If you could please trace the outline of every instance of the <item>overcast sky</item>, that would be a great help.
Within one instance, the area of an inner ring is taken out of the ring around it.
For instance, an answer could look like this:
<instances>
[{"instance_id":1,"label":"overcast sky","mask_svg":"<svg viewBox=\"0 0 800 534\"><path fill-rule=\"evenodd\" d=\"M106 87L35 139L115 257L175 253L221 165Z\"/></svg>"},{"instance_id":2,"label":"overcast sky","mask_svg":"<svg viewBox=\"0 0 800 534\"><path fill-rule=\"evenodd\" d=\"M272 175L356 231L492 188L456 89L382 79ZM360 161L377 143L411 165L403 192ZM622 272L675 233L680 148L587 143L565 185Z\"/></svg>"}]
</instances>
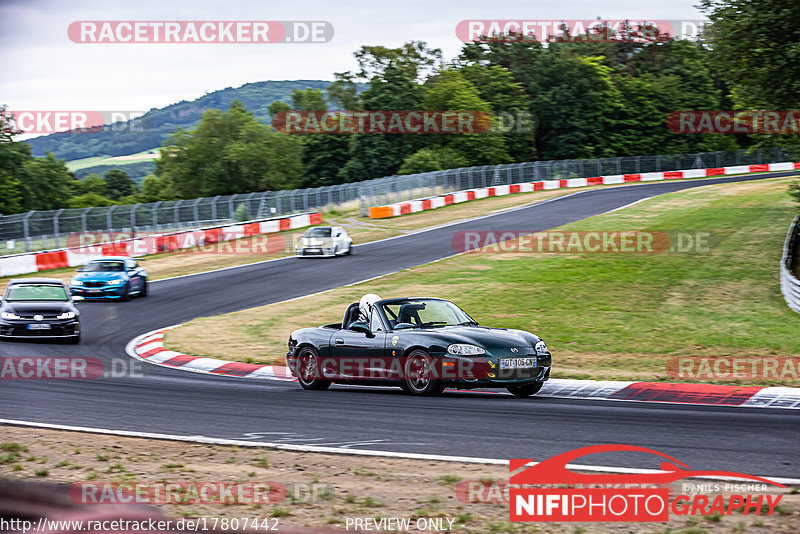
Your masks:
<instances>
[{"instance_id":1,"label":"overcast sky","mask_svg":"<svg viewBox=\"0 0 800 534\"><path fill-rule=\"evenodd\" d=\"M398 1L272 0L0 0L0 102L12 110L143 110L197 98L206 92L262 80L332 79L335 72L356 68L352 53L363 44L378 44L393 47L410 40L421 40L442 49L446 59L456 56L462 44L454 32L459 20L492 19L552 20L577 19L688 20L705 18L694 6L698 0L609 0L602 2L588 0L554 1L465 0L451 1L423 0ZM257 21L322 20L332 23L336 36L327 44L81 44L71 42L66 31L71 22L84 20L134 21L217 20L253 20Z\"/></svg>"}]
</instances>

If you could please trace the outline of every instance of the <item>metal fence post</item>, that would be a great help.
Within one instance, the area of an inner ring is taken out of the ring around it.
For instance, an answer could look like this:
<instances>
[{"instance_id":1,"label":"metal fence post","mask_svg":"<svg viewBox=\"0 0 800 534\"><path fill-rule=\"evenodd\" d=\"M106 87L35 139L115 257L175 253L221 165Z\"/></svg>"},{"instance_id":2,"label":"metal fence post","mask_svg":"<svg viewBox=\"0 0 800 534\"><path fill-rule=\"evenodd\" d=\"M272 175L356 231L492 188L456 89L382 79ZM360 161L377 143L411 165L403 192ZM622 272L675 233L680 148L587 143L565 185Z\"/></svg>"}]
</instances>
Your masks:
<instances>
[{"instance_id":1,"label":"metal fence post","mask_svg":"<svg viewBox=\"0 0 800 534\"><path fill-rule=\"evenodd\" d=\"M183 201L183 199L181 199L177 201L173 207L174 213L174 223L177 229L180 227L179 222L180 217L179 216L179 209L180 205Z\"/></svg>"},{"instance_id":2,"label":"metal fence post","mask_svg":"<svg viewBox=\"0 0 800 534\"><path fill-rule=\"evenodd\" d=\"M218 217L217 216L217 205L216 205L218 198L219 200L220 195L216 196L212 198L211 206L212 220L217 221Z\"/></svg>"},{"instance_id":3,"label":"metal fence post","mask_svg":"<svg viewBox=\"0 0 800 534\"><path fill-rule=\"evenodd\" d=\"M153 221L153 229L156 230L158 225L158 209L160 205L161 205L163 201L157 201L153 206L153 215L152 213Z\"/></svg>"},{"instance_id":4,"label":"metal fence post","mask_svg":"<svg viewBox=\"0 0 800 534\"><path fill-rule=\"evenodd\" d=\"M59 237L59 217L64 210L64 208L57 210L54 216L53 223L53 231L55 246L55 248L60 248Z\"/></svg>"},{"instance_id":5,"label":"metal fence post","mask_svg":"<svg viewBox=\"0 0 800 534\"><path fill-rule=\"evenodd\" d=\"M82 232L87 232L87 217L89 213L93 208L89 207L90 208L85 208L81 215L81 220Z\"/></svg>"},{"instance_id":6,"label":"metal fence post","mask_svg":"<svg viewBox=\"0 0 800 534\"><path fill-rule=\"evenodd\" d=\"M131 210L130 217L131 225L131 229L134 235L135 235L136 229L136 219L135 214L136 210L140 205L140 203L135 203L137 204L134 204Z\"/></svg>"},{"instance_id":7,"label":"metal fence post","mask_svg":"<svg viewBox=\"0 0 800 534\"><path fill-rule=\"evenodd\" d=\"M24 216L23 221L23 233L25 242L26 252L30 252L30 239L29 224L28 219L33 215L34 211L30 211Z\"/></svg>"},{"instance_id":8,"label":"metal fence post","mask_svg":"<svg viewBox=\"0 0 800 534\"><path fill-rule=\"evenodd\" d=\"M204 199L202 198L198 198L195 202L192 207L193 209L193 213L195 221L195 225L199 225L200 223L199 210L199 203Z\"/></svg>"},{"instance_id":9,"label":"metal fence post","mask_svg":"<svg viewBox=\"0 0 800 534\"><path fill-rule=\"evenodd\" d=\"M106 221L107 231L111 231L113 228L112 214L114 210L118 207L117 205L113 205L108 208L106 215Z\"/></svg>"}]
</instances>

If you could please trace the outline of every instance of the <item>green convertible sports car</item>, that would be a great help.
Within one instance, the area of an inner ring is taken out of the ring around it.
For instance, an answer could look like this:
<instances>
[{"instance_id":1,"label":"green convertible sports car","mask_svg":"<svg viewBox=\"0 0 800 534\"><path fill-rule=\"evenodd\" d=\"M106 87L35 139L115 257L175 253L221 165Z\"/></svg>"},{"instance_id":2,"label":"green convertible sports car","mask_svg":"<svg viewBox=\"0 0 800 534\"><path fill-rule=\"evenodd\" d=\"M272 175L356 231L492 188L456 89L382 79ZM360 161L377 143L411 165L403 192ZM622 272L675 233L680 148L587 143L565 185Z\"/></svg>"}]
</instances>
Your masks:
<instances>
[{"instance_id":1,"label":"green convertible sports car","mask_svg":"<svg viewBox=\"0 0 800 534\"><path fill-rule=\"evenodd\" d=\"M360 302L351 304L346 310L342 323L300 329L293 332L288 340L287 366L304 389L326 389L333 383L368 385L397 386L414 395L438 395L447 387L462 389L485 388L505 388L515 396L526 397L537 393L549 377L552 356L545 342L536 335L525 331L481 326L465 312L449 300L434 298L405 298L381 299L376 295L365 295Z\"/></svg>"}]
</instances>

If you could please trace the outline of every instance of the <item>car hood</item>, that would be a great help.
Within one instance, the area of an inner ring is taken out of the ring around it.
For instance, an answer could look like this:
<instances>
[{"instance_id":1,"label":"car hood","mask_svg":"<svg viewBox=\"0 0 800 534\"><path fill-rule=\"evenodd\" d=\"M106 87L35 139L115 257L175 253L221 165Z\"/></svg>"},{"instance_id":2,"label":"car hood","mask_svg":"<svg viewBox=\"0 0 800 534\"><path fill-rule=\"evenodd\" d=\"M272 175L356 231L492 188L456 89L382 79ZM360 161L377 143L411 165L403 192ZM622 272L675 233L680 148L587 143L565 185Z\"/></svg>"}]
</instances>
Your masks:
<instances>
[{"instance_id":1,"label":"car hood","mask_svg":"<svg viewBox=\"0 0 800 534\"><path fill-rule=\"evenodd\" d=\"M424 333L425 336L440 340L443 347L453 343L466 343L476 345L491 351L493 349L503 349L528 347L533 348L540 338L534 334L521 330L485 327L481 326L446 326L442 327L406 329L395 330L393 334L402 335L407 332L417 334Z\"/></svg>"},{"instance_id":2,"label":"car hood","mask_svg":"<svg viewBox=\"0 0 800 534\"><path fill-rule=\"evenodd\" d=\"M121 272L87 272L83 273L77 273L73 278L77 280L84 281L107 281L112 280L125 279L127 273Z\"/></svg>"},{"instance_id":3,"label":"car hood","mask_svg":"<svg viewBox=\"0 0 800 534\"><path fill-rule=\"evenodd\" d=\"M320 246L324 244L332 241L333 237L312 237L310 238L306 237L301 238L301 243L306 246Z\"/></svg>"},{"instance_id":4,"label":"car hood","mask_svg":"<svg viewBox=\"0 0 800 534\"><path fill-rule=\"evenodd\" d=\"M7 311L13 313L21 315L28 315L37 313L48 314L60 313L75 310L71 302L66 301L50 302L43 301L37 302L10 302L6 301L2 307L3 311Z\"/></svg>"}]
</instances>

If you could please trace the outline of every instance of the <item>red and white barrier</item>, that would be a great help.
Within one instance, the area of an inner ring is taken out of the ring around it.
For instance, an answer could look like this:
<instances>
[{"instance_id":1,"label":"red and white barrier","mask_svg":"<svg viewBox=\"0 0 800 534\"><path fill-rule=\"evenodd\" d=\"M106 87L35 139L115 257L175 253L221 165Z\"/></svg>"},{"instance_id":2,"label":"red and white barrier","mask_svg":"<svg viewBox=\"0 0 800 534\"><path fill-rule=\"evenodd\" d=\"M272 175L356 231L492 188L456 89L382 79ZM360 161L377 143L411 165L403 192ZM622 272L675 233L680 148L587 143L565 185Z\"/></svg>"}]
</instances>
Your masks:
<instances>
[{"instance_id":1,"label":"red and white barrier","mask_svg":"<svg viewBox=\"0 0 800 534\"><path fill-rule=\"evenodd\" d=\"M222 226L169 234L156 235L107 243L10 256L0 257L0 276L10 276L37 272L60 268L81 266L95 259L110 256L134 256L151 254L155 251L166 252L193 247L198 245L231 240L258 235L302 228L321 223L322 217L320 212L289 217L249 223Z\"/></svg>"},{"instance_id":2,"label":"red and white barrier","mask_svg":"<svg viewBox=\"0 0 800 534\"><path fill-rule=\"evenodd\" d=\"M369 208L369 218L394 217L488 197L543 190L629 183L678 179L685 179L748 173L755 172L782 171L800 169L800 162L783 162L777 163L733 166L717 168L643 173L541 181L498 186L461 191L429 198L414 200Z\"/></svg>"},{"instance_id":3,"label":"red and white barrier","mask_svg":"<svg viewBox=\"0 0 800 534\"><path fill-rule=\"evenodd\" d=\"M540 396L656 402L800 409L800 388L724 385L716 384L651 382L575 380L571 379L552 379L546 382ZM246 363L187 355L164 348L163 340L166 328L142 335L131 343L128 351L131 356L155 365L170 367L187 371L244 378L254 378L289 381L296 380L285 366Z\"/></svg>"}]
</instances>

